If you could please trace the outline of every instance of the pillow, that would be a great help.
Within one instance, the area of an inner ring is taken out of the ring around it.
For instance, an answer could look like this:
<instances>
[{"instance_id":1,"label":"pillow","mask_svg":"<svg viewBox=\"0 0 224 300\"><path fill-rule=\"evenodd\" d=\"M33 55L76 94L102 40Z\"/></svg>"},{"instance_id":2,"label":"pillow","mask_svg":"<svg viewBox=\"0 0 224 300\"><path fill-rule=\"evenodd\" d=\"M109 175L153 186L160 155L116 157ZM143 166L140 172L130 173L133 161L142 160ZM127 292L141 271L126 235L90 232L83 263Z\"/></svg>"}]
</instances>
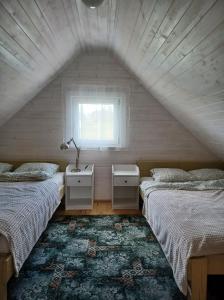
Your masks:
<instances>
[{"instance_id":1,"label":"pillow","mask_svg":"<svg viewBox=\"0 0 224 300\"><path fill-rule=\"evenodd\" d=\"M196 180L200 180L204 181L209 180L213 180L224 179L224 171L219 169L209 169L203 168L205 169L198 169L189 171L189 173L193 175L193 176L197 178Z\"/></svg>"},{"instance_id":2,"label":"pillow","mask_svg":"<svg viewBox=\"0 0 224 300\"><path fill-rule=\"evenodd\" d=\"M155 168L151 170L152 175L154 179L154 180L164 182L182 182L196 180L193 175L189 174L188 172L181 169L173 168Z\"/></svg>"},{"instance_id":3,"label":"pillow","mask_svg":"<svg viewBox=\"0 0 224 300\"><path fill-rule=\"evenodd\" d=\"M41 171L46 172L51 177L58 171L59 167L57 164L49 163L43 163L36 162L32 163L25 163L23 164L14 171L17 172L24 172Z\"/></svg>"},{"instance_id":4,"label":"pillow","mask_svg":"<svg viewBox=\"0 0 224 300\"><path fill-rule=\"evenodd\" d=\"M42 181L52 177L47 172L43 171L29 171L25 172L10 172L0 173L0 182L16 182L33 181Z\"/></svg>"},{"instance_id":5,"label":"pillow","mask_svg":"<svg viewBox=\"0 0 224 300\"><path fill-rule=\"evenodd\" d=\"M1 163L0 161L0 173L6 172L10 171L13 167L13 165L6 163Z\"/></svg>"}]
</instances>

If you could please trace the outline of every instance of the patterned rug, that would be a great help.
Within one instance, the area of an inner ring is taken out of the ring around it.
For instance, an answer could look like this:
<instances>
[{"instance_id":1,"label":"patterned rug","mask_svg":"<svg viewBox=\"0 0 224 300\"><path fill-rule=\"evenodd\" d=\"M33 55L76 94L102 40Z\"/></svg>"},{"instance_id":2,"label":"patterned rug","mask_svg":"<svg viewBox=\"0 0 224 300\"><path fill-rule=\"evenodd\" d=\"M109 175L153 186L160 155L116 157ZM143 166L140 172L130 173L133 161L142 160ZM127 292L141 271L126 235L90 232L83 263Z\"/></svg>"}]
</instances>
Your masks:
<instances>
[{"instance_id":1,"label":"patterned rug","mask_svg":"<svg viewBox=\"0 0 224 300\"><path fill-rule=\"evenodd\" d=\"M144 217L138 216L95 216L93 217L63 217L52 220L36 245L23 267L18 278L13 278L8 285L9 299L25 300L74 299L87 300L91 299L96 300L110 300L114 299L119 300L127 299L134 300L180 300L185 299L179 291L173 278L172 271L161 249Z\"/></svg>"}]
</instances>

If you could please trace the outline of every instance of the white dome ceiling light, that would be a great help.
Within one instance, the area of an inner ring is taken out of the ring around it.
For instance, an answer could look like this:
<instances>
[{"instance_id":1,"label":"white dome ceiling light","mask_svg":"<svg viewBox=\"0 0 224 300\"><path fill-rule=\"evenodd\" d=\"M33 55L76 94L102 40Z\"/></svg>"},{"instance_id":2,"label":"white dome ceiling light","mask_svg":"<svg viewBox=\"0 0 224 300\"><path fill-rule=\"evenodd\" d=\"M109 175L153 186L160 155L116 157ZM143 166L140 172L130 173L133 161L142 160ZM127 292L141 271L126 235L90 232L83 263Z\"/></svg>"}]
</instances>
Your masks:
<instances>
[{"instance_id":1,"label":"white dome ceiling light","mask_svg":"<svg viewBox=\"0 0 224 300\"><path fill-rule=\"evenodd\" d=\"M82 0L83 3L89 8L94 9L101 5L104 0Z\"/></svg>"}]
</instances>

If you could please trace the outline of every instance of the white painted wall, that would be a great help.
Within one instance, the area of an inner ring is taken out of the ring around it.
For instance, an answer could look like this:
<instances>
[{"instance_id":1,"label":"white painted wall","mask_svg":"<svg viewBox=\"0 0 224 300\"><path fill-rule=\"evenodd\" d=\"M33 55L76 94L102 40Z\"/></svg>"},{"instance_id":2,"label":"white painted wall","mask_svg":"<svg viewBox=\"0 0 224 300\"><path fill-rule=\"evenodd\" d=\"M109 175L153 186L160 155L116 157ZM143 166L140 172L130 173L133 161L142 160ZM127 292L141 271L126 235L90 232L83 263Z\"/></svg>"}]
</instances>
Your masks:
<instances>
[{"instance_id":1,"label":"white painted wall","mask_svg":"<svg viewBox=\"0 0 224 300\"><path fill-rule=\"evenodd\" d=\"M61 96L61 91L63 82L85 83L114 83L127 86L128 85L131 91L130 100L130 143L128 151L81 151L81 161L95 163L95 199L111 199L111 163L133 163L137 160L141 159L158 160L213 160L218 159L206 149L179 123L136 81L135 77L124 69L113 55L106 52L98 51L90 54L85 53L75 59L59 77L51 83L0 129L0 157L5 160L44 159L65 159L71 162L75 156L74 152L66 151L68 152L60 151L59 146L63 139L63 108Z\"/></svg>"}]
</instances>

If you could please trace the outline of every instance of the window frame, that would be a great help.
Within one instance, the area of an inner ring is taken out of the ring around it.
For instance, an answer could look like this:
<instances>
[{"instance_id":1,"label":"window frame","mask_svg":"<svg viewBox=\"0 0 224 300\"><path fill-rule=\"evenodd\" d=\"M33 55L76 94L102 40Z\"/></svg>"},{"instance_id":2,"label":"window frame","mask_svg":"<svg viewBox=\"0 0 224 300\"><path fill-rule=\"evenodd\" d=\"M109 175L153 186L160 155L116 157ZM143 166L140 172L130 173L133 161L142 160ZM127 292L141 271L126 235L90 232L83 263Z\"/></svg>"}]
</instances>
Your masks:
<instances>
[{"instance_id":1,"label":"window frame","mask_svg":"<svg viewBox=\"0 0 224 300\"><path fill-rule=\"evenodd\" d=\"M79 101L87 103L87 98L90 103L108 103L119 100L119 114L118 118L120 125L117 131L119 136L118 143L109 145L103 145L99 143L96 145L91 145L85 146L81 145L82 150L112 150L119 151L128 149L129 135L129 125L128 127L130 113L129 110L129 95L130 91L128 87L111 86L107 85L103 86L94 84L95 85L83 85L85 84L78 85L68 84L63 83L62 93L64 101L63 103L64 111L64 141L69 140L72 136L76 141L76 136L74 136L74 132L73 128L75 128L74 108L73 101ZM80 146L78 143L77 141L77 145ZM70 147L73 149L73 146Z\"/></svg>"},{"instance_id":2,"label":"window frame","mask_svg":"<svg viewBox=\"0 0 224 300\"><path fill-rule=\"evenodd\" d=\"M97 97L89 97L91 96L85 97L83 96L79 97L71 96L73 115L74 117L73 122L73 126L72 135L79 145L80 147L85 148L95 148L102 147L100 148L115 147L119 147L120 145L120 127L117 121L119 120L119 124L120 122L121 116L121 112L120 105L121 99L117 97L118 98L108 96L107 98L101 96ZM112 140L98 140L86 140L81 138L80 136L80 132L79 127L81 126L80 122L81 122L79 114L79 107L78 109L79 104L111 104L113 105L115 109L114 114L114 118L113 122L114 124L113 128L114 132L114 139ZM117 134L117 139L116 137Z\"/></svg>"}]
</instances>

